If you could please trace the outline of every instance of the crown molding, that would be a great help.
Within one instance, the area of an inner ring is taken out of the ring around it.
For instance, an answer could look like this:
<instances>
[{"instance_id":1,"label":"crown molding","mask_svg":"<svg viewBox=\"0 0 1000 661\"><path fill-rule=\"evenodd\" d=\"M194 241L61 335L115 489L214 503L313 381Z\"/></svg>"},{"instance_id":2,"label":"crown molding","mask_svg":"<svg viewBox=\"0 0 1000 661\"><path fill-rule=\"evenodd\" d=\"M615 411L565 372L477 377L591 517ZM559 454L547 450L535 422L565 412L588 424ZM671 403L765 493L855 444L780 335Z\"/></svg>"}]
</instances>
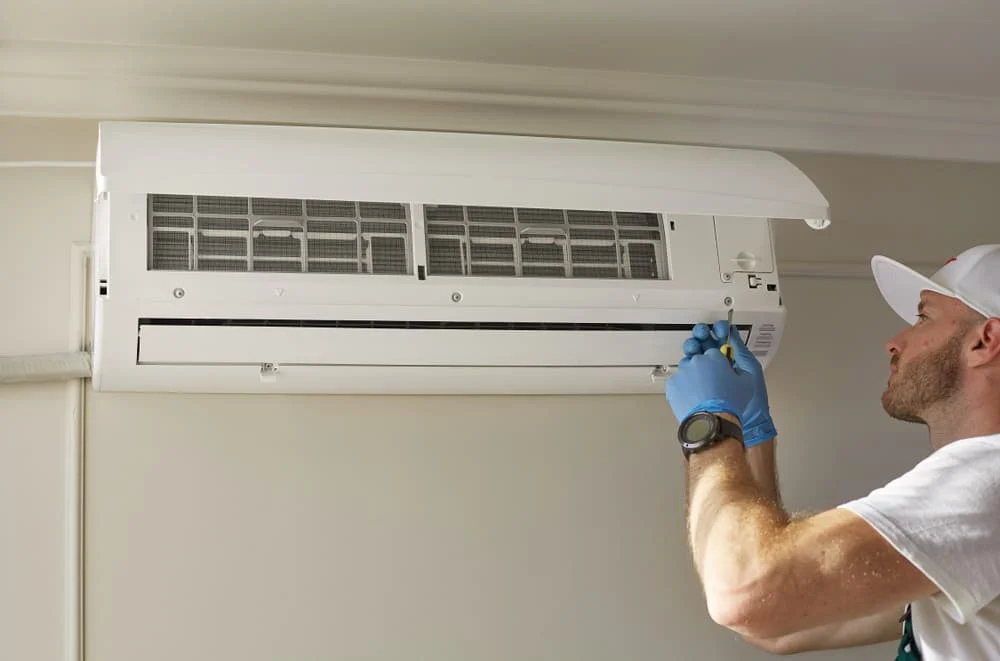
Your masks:
<instances>
[{"instance_id":1,"label":"crown molding","mask_svg":"<svg viewBox=\"0 0 1000 661\"><path fill-rule=\"evenodd\" d=\"M685 77L651 74L348 55L251 50L0 40L0 115L114 119L283 123L496 132L671 142L800 151L816 151L1000 163L1000 98L940 96L809 84Z\"/></svg>"},{"instance_id":2,"label":"crown molding","mask_svg":"<svg viewBox=\"0 0 1000 661\"><path fill-rule=\"evenodd\" d=\"M778 262L779 275L783 278L805 278L865 280L875 283L870 261L839 261L819 259L815 260L804 260L782 259L779 255ZM941 267L941 264L935 264L928 262L907 262L908 266L928 277Z\"/></svg>"}]
</instances>

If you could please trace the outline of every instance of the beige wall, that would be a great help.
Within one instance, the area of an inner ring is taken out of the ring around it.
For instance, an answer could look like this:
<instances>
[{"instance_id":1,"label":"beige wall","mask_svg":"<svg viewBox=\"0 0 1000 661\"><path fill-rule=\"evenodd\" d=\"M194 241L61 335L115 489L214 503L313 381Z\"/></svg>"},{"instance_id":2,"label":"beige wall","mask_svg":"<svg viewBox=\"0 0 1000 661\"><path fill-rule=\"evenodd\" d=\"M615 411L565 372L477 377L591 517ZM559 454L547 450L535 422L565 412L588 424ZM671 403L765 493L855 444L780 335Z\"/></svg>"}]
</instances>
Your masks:
<instances>
[{"instance_id":1,"label":"beige wall","mask_svg":"<svg viewBox=\"0 0 1000 661\"><path fill-rule=\"evenodd\" d=\"M25 386L0 386L0 659L62 660L64 639L64 561L66 538L65 518L67 437L70 426L71 386L64 384L40 384ZM72 244L89 240L92 176L81 170L29 170L0 168L0 303L4 312L0 326L0 354L67 352L70 340L70 261ZM61 141L65 128L54 124L53 133L29 123L0 120L0 160L44 158L60 153L56 143ZM80 129L72 129L73 138L82 142ZM48 139L58 134L60 141Z\"/></svg>"},{"instance_id":2,"label":"beige wall","mask_svg":"<svg viewBox=\"0 0 1000 661\"><path fill-rule=\"evenodd\" d=\"M673 440L675 424L662 397L437 398L170 396L89 393L86 464L86 652L103 661L178 659L553 659L767 658L709 621L684 544L683 466ZM925 455L924 431L887 420L877 401L886 375L883 341L900 326L869 280L785 278L783 286L789 317L784 344L769 374L772 403L782 435L780 465L786 502L793 510L825 508L869 491ZM919 261L938 262L971 243L998 240L988 211L1000 202L1000 167L807 154L789 155L828 194L837 217L833 228L820 234L797 224L780 227L777 246L783 260L859 261L882 249ZM63 641L64 480L67 407L66 386L0 387L0 659L60 659ZM8 322L0 326L0 354L64 350L69 336L69 246L88 236L91 174L84 170L5 170L0 170L3 206L0 275ZM92 122L0 119L0 159L92 159ZM814 658L879 659L891 657L891 645L862 651L820 654Z\"/></svg>"}]
</instances>

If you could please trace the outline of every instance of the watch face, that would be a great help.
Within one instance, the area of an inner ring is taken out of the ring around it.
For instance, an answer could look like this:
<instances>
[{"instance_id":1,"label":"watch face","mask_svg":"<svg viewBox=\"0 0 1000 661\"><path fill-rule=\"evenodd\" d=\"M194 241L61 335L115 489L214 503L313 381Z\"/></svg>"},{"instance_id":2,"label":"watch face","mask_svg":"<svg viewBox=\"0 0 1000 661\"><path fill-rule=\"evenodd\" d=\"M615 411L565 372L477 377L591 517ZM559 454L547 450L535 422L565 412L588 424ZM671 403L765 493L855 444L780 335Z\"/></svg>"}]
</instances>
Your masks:
<instances>
[{"instance_id":1,"label":"watch face","mask_svg":"<svg viewBox=\"0 0 1000 661\"><path fill-rule=\"evenodd\" d=\"M686 422L682 431L683 440L688 443L700 443L712 437L716 430L718 423L714 415L701 413L692 415Z\"/></svg>"},{"instance_id":2,"label":"watch face","mask_svg":"<svg viewBox=\"0 0 1000 661\"><path fill-rule=\"evenodd\" d=\"M691 420L685 431L685 435L689 441L698 441L706 438L712 433L714 426L712 418L700 417Z\"/></svg>"}]
</instances>

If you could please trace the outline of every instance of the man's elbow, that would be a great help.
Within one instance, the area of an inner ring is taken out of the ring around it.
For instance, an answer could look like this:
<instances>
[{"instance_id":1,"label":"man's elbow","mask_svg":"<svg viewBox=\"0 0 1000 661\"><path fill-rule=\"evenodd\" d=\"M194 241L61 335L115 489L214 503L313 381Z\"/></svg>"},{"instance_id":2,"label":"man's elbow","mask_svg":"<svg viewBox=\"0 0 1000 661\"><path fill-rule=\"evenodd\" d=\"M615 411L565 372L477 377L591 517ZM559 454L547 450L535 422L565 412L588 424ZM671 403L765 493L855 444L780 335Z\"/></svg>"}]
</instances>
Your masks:
<instances>
[{"instance_id":1,"label":"man's elbow","mask_svg":"<svg viewBox=\"0 0 1000 661\"><path fill-rule=\"evenodd\" d=\"M709 614L713 621L739 634L745 638L763 641L772 641L790 633L788 629L788 618L784 617L773 597L773 592L758 590L740 590L740 591L708 593L706 597ZM767 651L783 653L777 649Z\"/></svg>"},{"instance_id":2,"label":"man's elbow","mask_svg":"<svg viewBox=\"0 0 1000 661\"><path fill-rule=\"evenodd\" d=\"M788 636L771 634L771 628L765 619L766 615L753 598L745 594L727 593L706 593L709 614L714 622L740 635L746 643L771 654L782 655L790 654L797 651L788 646Z\"/></svg>"},{"instance_id":3,"label":"man's elbow","mask_svg":"<svg viewBox=\"0 0 1000 661\"><path fill-rule=\"evenodd\" d=\"M746 635L741 636L745 642L757 648L774 655L790 655L805 651L803 648L794 646L791 640L792 636L783 636L775 638L756 638Z\"/></svg>"}]
</instances>

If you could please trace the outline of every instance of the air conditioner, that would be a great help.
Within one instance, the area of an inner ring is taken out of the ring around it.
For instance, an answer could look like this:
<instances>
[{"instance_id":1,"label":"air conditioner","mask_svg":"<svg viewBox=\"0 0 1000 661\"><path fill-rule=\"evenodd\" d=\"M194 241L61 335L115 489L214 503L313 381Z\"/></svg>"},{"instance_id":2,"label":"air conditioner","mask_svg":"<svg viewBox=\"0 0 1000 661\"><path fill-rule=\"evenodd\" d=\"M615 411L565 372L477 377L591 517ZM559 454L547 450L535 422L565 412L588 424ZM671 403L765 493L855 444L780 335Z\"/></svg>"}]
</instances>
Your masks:
<instances>
[{"instance_id":1,"label":"air conditioner","mask_svg":"<svg viewBox=\"0 0 1000 661\"><path fill-rule=\"evenodd\" d=\"M93 384L97 390L258 393L660 393L693 325L725 317L731 307L744 340L766 365L778 349L785 316L769 219L800 219L819 229L828 225L828 202L805 175L771 152L538 137L302 127L109 122L100 124L94 228Z\"/></svg>"}]
</instances>

